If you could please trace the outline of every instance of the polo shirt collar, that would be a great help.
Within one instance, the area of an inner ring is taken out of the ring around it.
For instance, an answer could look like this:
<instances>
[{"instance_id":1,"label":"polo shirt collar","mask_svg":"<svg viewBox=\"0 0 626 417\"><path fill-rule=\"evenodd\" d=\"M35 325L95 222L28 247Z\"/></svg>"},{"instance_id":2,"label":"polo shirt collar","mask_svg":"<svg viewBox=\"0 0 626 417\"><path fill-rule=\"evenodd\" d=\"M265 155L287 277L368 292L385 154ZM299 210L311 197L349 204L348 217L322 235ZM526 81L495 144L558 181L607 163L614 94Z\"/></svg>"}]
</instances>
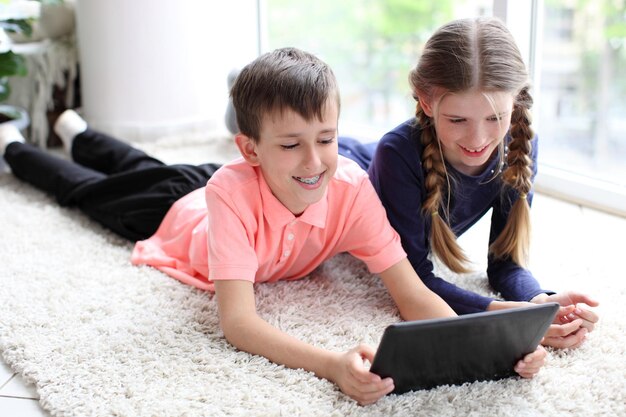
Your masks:
<instances>
[{"instance_id":1,"label":"polo shirt collar","mask_svg":"<svg viewBox=\"0 0 626 417\"><path fill-rule=\"evenodd\" d=\"M329 206L328 199L328 187L326 190L323 197L317 202L309 206L300 216L296 216L287 209L273 194L262 174L259 168L256 169L259 180L259 185L262 201L262 209L265 218L272 229L282 228L295 220L303 222L319 228L324 228L326 224L326 218Z\"/></svg>"}]
</instances>

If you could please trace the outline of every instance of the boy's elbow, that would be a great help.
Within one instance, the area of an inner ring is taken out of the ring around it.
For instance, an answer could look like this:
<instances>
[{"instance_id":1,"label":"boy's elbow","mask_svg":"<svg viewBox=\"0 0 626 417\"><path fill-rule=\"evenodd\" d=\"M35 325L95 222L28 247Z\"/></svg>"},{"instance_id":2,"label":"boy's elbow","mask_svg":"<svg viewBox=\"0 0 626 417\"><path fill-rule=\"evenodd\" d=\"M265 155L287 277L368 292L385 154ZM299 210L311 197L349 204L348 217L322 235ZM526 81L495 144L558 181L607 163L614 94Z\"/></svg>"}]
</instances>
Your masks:
<instances>
[{"instance_id":1,"label":"boy's elbow","mask_svg":"<svg viewBox=\"0 0 626 417\"><path fill-rule=\"evenodd\" d=\"M226 323L222 320L220 318L219 325L219 326L226 340L230 343L231 341L231 327Z\"/></svg>"},{"instance_id":2,"label":"boy's elbow","mask_svg":"<svg viewBox=\"0 0 626 417\"><path fill-rule=\"evenodd\" d=\"M242 320L237 318L227 318L229 319L220 318L219 324L223 334L225 338L230 344L239 349L245 350L245 341L249 339L247 336L248 332L247 329L250 327L246 325L246 320Z\"/></svg>"},{"instance_id":3,"label":"boy's elbow","mask_svg":"<svg viewBox=\"0 0 626 417\"><path fill-rule=\"evenodd\" d=\"M235 345L237 339L237 335L238 331L235 329L238 327L236 321L227 319L220 318L219 323L220 328L226 340L231 344Z\"/></svg>"}]
</instances>

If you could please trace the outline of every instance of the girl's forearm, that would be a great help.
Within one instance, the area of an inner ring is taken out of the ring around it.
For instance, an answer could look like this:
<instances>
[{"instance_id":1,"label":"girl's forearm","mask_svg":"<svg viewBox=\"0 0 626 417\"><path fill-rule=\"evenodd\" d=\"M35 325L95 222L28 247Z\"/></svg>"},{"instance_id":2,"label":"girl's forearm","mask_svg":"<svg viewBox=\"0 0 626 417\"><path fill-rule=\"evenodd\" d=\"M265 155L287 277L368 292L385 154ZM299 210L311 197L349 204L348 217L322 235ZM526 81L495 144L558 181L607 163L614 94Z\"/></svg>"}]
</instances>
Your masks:
<instances>
[{"instance_id":1,"label":"girl's forearm","mask_svg":"<svg viewBox=\"0 0 626 417\"><path fill-rule=\"evenodd\" d=\"M398 307L401 315L404 320L415 320L432 318L456 316L451 307L439 296L427 288L417 275L407 258L380 273L380 275L384 283Z\"/></svg>"}]
</instances>

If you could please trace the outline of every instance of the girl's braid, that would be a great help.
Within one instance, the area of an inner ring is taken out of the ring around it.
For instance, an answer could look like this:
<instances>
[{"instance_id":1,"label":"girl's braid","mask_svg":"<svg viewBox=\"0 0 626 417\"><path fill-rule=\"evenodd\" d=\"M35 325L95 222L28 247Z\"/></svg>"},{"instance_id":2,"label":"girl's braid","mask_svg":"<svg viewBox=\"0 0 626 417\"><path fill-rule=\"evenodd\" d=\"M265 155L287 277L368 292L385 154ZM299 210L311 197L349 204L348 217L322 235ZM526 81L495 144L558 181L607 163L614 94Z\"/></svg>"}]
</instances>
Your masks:
<instances>
[{"instance_id":1,"label":"girl's braid","mask_svg":"<svg viewBox=\"0 0 626 417\"><path fill-rule=\"evenodd\" d=\"M423 210L427 216L431 216L431 249L445 265L453 271L459 273L470 272L466 265L468 258L456 241L456 237L440 213L443 200L443 191L447 190L449 196L450 192L447 182L447 174L432 119L426 115L418 102L416 113L417 120L422 128L421 135L421 141L423 146L422 159L423 167L426 174L425 179L426 197L422 205ZM448 216L447 210L444 215Z\"/></svg>"},{"instance_id":2,"label":"girl's braid","mask_svg":"<svg viewBox=\"0 0 626 417\"><path fill-rule=\"evenodd\" d=\"M490 252L497 258L510 258L519 265L526 266L527 262L530 242L530 208L527 198L532 186L532 174L531 141L534 137L534 133L531 127L531 120L530 110L533 100L529 92L529 87L525 86L517 95L512 113L510 130L511 140L507 160L508 166L502 174L504 185L517 190L518 196L511 209L505 228L499 236L490 247Z\"/></svg>"}]
</instances>

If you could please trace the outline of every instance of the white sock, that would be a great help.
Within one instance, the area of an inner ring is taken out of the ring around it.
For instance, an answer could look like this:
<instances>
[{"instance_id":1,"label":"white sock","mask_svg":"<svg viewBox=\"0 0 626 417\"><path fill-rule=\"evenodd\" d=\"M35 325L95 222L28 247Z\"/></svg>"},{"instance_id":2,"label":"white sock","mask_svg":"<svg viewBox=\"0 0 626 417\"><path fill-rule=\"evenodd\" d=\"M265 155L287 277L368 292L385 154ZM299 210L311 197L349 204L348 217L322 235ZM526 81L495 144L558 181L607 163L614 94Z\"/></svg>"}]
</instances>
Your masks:
<instances>
[{"instance_id":1,"label":"white sock","mask_svg":"<svg viewBox=\"0 0 626 417\"><path fill-rule=\"evenodd\" d=\"M63 143L64 148L68 153L71 151L72 143L75 137L86 130L88 126L85 120L80 117L74 110L68 109L61 114L55 123L53 128L55 132L60 138Z\"/></svg>"},{"instance_id":2,"label":"white sock","mask_svg":"<svg viewBox=\"0 0 626 417\"><path fill-rule=\"evenodd\" d=\"M1 155L4 155L6 148L10 143L15 142L20 142L24 143L25 139L17 127L10 123L2 123L0 126L0 149Z\"/></svg>"}]
</instances>

